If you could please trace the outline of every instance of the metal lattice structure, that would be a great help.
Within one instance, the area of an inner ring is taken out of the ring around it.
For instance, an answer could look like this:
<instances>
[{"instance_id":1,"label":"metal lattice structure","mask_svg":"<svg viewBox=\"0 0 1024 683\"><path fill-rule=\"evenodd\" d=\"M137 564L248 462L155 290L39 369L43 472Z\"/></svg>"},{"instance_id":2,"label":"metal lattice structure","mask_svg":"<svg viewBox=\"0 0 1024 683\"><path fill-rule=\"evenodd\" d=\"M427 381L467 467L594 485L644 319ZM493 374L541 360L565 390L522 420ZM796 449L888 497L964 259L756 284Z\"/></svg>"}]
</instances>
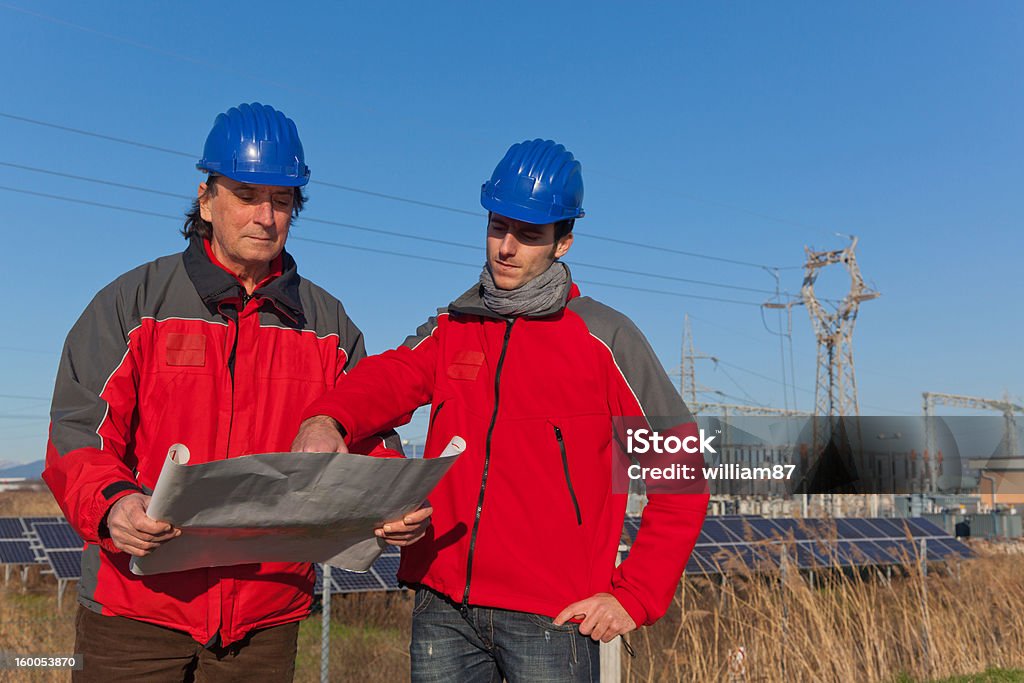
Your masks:
<instances>
[{"instance_id":1,"label":"metal lattice structure","mask_svg":"<svg viewBox=\"0 0 1024 683\"><path fill-rule=\"evenodd\" d=\"M1006 433L1002 444L1006 457L1021 455L1017 441L1016 423L1015 414L1024 414L1024 406L1019 405L1011 402L1008 395L1001 400L936 392L923 392L923 413L926 418L934 416L936 405L941 404L956 407L978 410L990 410L1003 413L1006 424ZM934 447L930 430L927 436L927 448L934 453Z\"/></svg>"},{"instance_id":2,"label":"metal lattice structure","mask_svg":"<svg viewBox=\"0 0 1024 683\"><path fill-rule=\"evenodd\" d=\"M696 395L700 392L717 393L712 389L696 383L696 360L709 360L717 366L719 357L696 352L688 314L684 319L684 330L681 359L680 393L694 414L722 416L727 419L731 414L753 415L794 416L807 415L801 411L763 406L747 405L731 403L700 401Z\"/></svg>"},{"instance_id":3,"label":"metal lattice structure","mask_svg":"<svg viewBox=\"0 0 1024 683\"><path fill-rule=\"evenodd\" d=\"M818 344L814 414L824 416L858 416L859 412L853 352L852 338L860 303L876 298L881 294L867 287L861 274L855 255L858 238L852 235L850 245L841 250L817 251L806 248L805 276L801 290L802 302L808 309ZM850 290L834 311L829 311L816 294L814 288L819 272L824 268L833 265L843 265L850 275Z\"/></svg>"}]
</instances>

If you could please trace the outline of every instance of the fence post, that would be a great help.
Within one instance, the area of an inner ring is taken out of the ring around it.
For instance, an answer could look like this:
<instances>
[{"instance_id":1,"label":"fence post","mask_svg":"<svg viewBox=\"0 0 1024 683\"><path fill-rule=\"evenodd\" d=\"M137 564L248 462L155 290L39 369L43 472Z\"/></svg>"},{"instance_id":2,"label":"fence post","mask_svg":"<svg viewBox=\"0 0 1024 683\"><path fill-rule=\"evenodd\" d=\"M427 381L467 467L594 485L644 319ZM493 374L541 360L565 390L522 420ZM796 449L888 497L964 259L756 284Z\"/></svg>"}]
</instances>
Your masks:
<instances>
[{"instance_id":1,"label":"fence post","mask_svg":"<svg viewBox=\"0 0 1024 683\"><path fill-rule=\"evenodd\" d=\"M599 647L600 677L600 683L621 683L621 657L623 637L613 639L609 644L602 642ZM621 554L624 546L620 545L616 554L615 565L618 566L621 562Z\"/></svg>"},{"instance_id":2,"label":"fence post","mask_svg":"<svg viewBox=\"0 0 1024 683\"><path fill-rule=\"evenodd\" d=\"M320 679L321 683L329 683L330 653L330 631L331 609L331 585L332 579L330 566L325 563L321 565L323 578L322 583L322 595L321 600L322 604L321 635L321 664Z\"/></svg>"}]
</instances>

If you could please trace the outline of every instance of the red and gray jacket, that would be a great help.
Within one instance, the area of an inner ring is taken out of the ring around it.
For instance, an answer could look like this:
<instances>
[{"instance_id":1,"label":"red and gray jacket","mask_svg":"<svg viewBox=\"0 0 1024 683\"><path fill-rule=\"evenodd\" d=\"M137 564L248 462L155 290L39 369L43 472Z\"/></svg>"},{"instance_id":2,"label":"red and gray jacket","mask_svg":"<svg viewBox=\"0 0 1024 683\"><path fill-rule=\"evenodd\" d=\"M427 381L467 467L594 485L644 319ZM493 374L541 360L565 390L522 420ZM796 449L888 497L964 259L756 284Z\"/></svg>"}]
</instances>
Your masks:
<instances>
[{"instance_id":1,"label":"red and gray jacket","mask_svg":"<svg viewBox=\"0 0 1024 683\"><path fill-rule=\"evenodd\" d=\"M301 408L328 389L365 354L361 332L348 318L340 302L297 273L295 262L286 252L272 265L273 274L249 296L234 276L212 261L208 243L194 239L185 253L163 257L126 273L98 293L67 336L57 373L44 478L72 526L86 542L78 600L89 609L185 631L201 643L238 641L251 630L300 620L309 614L314 573L309 563L246 564L140 577L129 572L129 555L115 549L105 527L105 516L115 501L134 492L151 493L171 445L182 442L190 449L193 464L256 453L288 451L299 426ZM384 454L382 439L368 439L361 448Z\"/></svg>"},{"instance_id":2,"label":"red and gray jacket","mask_svg":"<svg viewBox=\"0 0 1024 683\"><path fill-rule=\"evenodd\" d=\"M476 286L430 320L400 348L367 358L332 391L306 409L306 416L328 414L339 421L351 439L359 439L402 422L420 405L432 404L424 457L436 457L454 434L466 439L467 449L429 497L434 509L432 528L424 539L403 550L399 579L408 584L424 584L465 605L487 606L554 616L571 603L603 591L614 595L639 625L652 623L666 612L704 520L707 494L650 494L639 533L627 559L616 569L615 558L624 520L627 494L611 492L612 456L613 416L677 416L677 432L697 433L692 418L642 334L626 316L579 293L573 284L567 301L538 316L504 319L486 309Z\"/></svg>"}]
</instances>

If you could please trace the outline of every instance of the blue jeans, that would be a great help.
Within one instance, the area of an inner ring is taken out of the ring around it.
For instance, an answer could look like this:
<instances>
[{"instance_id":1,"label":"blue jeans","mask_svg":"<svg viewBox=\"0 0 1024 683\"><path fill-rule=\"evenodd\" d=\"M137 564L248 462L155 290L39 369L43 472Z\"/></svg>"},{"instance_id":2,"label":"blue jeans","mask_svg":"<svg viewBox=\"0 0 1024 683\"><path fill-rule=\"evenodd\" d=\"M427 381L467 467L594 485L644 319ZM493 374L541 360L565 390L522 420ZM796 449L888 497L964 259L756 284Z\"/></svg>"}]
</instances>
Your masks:
<instances>
[{"instance_id":1,"label":"blue jeans","mask_svg":"<svg viewBox=\"0 0 1024 683\"><path fill-rule=\"evenodd\" d=\"M410 648L413 683L500 683L503 679L511 683L597 683L599 679L599 643L580 633L575 623L554 626L550 617L522 612L470 606L464 614L458 605L439 593L421 587L416 590Z\"/></svg>"}]
</instances>

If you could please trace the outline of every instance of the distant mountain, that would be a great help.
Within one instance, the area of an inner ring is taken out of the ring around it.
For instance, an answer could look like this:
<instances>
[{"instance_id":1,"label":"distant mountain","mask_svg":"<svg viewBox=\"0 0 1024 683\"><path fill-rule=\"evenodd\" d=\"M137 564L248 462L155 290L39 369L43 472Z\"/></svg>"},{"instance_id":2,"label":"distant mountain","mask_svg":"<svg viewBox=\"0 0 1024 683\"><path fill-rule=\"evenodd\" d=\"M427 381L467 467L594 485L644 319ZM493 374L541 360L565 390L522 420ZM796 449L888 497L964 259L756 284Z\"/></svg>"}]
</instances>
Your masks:
<instances>
[{"instance_id":1,"label":"distant mountain","mask_svg":"<svg viewBox=\"0 0 1024 683\"><path fill-rule=\"evenodd\" d=\"M10 466L0 469L0 478L21 478L36 479L40 478L44 467L45 461L41 459L33 462Z\"/></svg>"}]
</instances>

